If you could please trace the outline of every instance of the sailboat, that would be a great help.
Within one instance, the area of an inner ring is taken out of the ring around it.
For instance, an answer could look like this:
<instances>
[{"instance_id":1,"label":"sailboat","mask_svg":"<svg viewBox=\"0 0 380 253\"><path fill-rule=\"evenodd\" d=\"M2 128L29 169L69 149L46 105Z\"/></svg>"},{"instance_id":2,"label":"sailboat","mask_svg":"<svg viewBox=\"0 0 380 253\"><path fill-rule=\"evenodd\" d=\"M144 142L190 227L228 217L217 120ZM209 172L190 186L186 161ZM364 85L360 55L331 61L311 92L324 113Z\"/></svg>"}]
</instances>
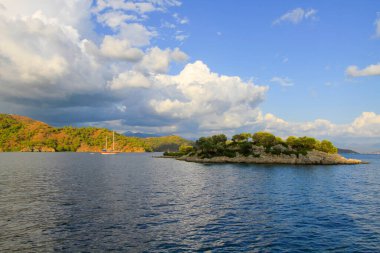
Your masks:
<instances>
[{"instance_id":1,"label":"sailboat","mask_svg":"<svg viewBox=\"0 0 380 253\"><path fill-rule=\"evenodd\" d=\"M101 154L104 155L114 155L120 153L117 151L115 151L114 145L114 141L115 137L114 130L113 132L113 137L112 150L108 150L108 145L107 140L108 142L108 138L106 135L106 145L104 150L102 150Z\"/></svg>"}]
</instances>

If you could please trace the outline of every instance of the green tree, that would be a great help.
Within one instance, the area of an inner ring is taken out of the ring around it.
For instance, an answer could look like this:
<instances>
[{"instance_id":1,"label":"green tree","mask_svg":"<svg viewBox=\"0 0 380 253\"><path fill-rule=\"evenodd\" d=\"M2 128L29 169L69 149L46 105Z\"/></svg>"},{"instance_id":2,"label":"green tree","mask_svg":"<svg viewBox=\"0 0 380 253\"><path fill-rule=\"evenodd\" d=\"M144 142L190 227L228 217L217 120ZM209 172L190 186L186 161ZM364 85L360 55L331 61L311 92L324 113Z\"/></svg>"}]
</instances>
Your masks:
<instances>
[{"instance_id":1,"label":"green tree","mask_svg":"<svg viewBox=\"0 0 380 253\"><path fill-rule=\"evenodd\" d=\"M200 152L202 156L208 157L220 155L223 155L226 149L227 143L226 145L227 139L227 137L223 134L218 134L220 135L216 135L209 137L202 137L196 141L196 147Z\"/></svg>"},{"instance_id":2,"label":"green tree","mask_svg":"<svg viewBox=\"0 0 380 253\"><path fill-rule=\"evenodd\" d=\"M301 151L309 151L315 149L319 146L319 142L314 138L305 136L303 137L298 138L293 136L287 137L286 144L296 150Z\"/></svg>"},{"instance_id":3,"label":"green tree","mask_svg":"<svg viewBox=\"0 0 380 253\"><path fill-rule=\"evenodd\" d=\"M286 144L291 147L294 147L298 138L294 136L289 136L286 140Z\"/></svg>"},{"instance_id":4,"label":"green tree","mask_svg":"<svg viewBox=\"0 0 380 253\"><path fill-rule=\"evenodd\" d=\"M188 154L192 152L193 150L193 146L185 145L187 144L182 144L179 148L179 152L183 154Z\"/></svg>"},{"instance_id":5,"label":"green tree","mask_svg":"<svg viewBox=\"0 0 380 253\"><path fill-rule=\"evenodd\" d=\"M338 152L338 150L330 141L326 140L322 140L320 143L318 150L322 151L323 152L334 154Z\"/></svg>"},{"instance_id":6,"label":"green tree","mask_svg":"<svg viewBox=\"0 0 380 253\"><path fill-rule=\"evenodd\" d=\"M298 138L298 139L297 143L300 149L309 150L311 150L315 148L317 144L317 140L314 138L305 136Z\"/></svg>"},{"instance_id":7,"label":"green tree","mask_svg":"<svg viewBox=\"0 0 380 253\"><path fill-rule=\"evenodd\" d=\"M276 139L276 138L273 134L266 132L258 132L254 134L253 133L252 138L253 144L258 146L262 146L268 148L273 146L277 144Z\"/></svg>"},{"instance_id":8,"label":"green tree","mask_svg":"<svg viewBox=\"0 0 380 253\"><path fill-rule=\"evenodd\" d=\"M232 137L232 141L235 142L246 142L253 136L249 133L240 133L242 134L237 134Z\"/></svg>"}]
</instances>

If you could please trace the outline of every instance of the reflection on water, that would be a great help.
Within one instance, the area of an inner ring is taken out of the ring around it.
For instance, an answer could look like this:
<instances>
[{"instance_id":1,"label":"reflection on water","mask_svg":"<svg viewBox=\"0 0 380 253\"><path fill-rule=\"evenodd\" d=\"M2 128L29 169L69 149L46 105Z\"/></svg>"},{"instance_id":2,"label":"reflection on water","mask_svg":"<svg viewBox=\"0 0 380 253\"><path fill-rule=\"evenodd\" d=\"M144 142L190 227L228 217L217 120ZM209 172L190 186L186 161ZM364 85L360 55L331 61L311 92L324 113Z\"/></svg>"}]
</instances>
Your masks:
<instances>
[{"instance_id":1,"label":"reflection on water","mask_svg":"<svg viewBox=\"0 0 380 253\"><path fill-rule=\"evenodd\" d=\"M153 159L151 154L124 154L116 156L102 156L95 154L61 153L54 154L6 153L0 155L0 251L103 251L107 250L160 252L167 251L278 251L302 252L310 250L325 251L380 251L380 156L364 156L359 158L372 162L367 165L343 166L312 166L224 165L206 165L182 162L168 159Z\"/></svg>"}]
</instances>

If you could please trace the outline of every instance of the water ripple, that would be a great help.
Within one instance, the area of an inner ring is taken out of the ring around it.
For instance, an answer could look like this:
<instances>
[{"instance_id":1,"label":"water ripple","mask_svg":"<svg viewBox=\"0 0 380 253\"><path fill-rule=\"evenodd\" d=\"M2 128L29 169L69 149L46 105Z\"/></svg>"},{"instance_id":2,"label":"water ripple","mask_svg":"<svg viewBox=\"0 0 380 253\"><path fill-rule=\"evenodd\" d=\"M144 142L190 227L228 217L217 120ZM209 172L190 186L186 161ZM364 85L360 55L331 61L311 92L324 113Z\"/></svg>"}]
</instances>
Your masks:
<instances>
[{"instance_id":1,"label":"water ripple","mask_svg":"<svg viewBox=\"0 0 380 253\"><path fill-rule=\"evenodd\" d=\"M370 161L368 165L348 166L311 166L207 165L188 163L165 159L153 159L150 154L128 154L109 157L95 155L70 153L48 154L0 154L0 252L15 251L60 251L75 252L79 251L154 252L229 252L233 251L266 252L303 252L307 251L358 252L380 252L380 156L353 157Z\"/></svg>"}]
</instances>

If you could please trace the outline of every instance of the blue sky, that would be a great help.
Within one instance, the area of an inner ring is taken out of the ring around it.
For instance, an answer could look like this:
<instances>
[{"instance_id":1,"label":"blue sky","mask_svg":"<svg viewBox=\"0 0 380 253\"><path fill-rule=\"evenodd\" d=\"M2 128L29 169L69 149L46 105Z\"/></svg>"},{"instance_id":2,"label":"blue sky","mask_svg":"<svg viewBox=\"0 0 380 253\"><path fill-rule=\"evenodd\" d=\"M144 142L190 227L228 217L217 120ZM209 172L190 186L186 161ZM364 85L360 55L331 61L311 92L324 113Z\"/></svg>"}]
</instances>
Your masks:
<instances>
[{"instance_id":1,"label":"blue sky","mask_svg":"<svg viewBox=\"0 0 380 253\"><path fill-rule=\"evenodd\" d=\"M375 77L352 79L345 74L348 65L366 66L379 61L380 40L374 36L376 28L374 24L380 4L376 1L244 1L235 4L231 1L218 1L218 5L213 1L187 1L178 9L178 13L189 18L189 24L182 28L189 37L180 48L189 54L191 58L203 60L213 71L230 75L237 75L245 79L253 78L256 83L270 86L265 102L261 106L262 110L293 121L313 120L321 117L339 123L349 123L363 111L380 112L380 101L377 96L380 92L379 77ZM274 26L272 22L284 14L297 8L318 10L314 20L303 20L296 24L285 21ZM287 77L295 84L291 87L283 87L270 81L273 76ZM179 43L163 41L162 46L179 46Z\"/></svg>"},{"instance_id":2,"label":"blue sky","mask_svg":"<svg viewBox=\"0 0 380 253\"><path fill-rule=\"evenodd\" d=\"M135 1L113 0L35 0L0 0L0 82L0 112L26 115L55 125L102 126L117 130L166 134L178 134L191 138L222 132L228 135L244 131L270 131L283 137L291 135L309 135L319 138L329 138L341 146L367 151L380 150L380 101L377 97L380 92L380 3L376 1L280 1L142 0Z\"/></svg>"}]
</instances>

